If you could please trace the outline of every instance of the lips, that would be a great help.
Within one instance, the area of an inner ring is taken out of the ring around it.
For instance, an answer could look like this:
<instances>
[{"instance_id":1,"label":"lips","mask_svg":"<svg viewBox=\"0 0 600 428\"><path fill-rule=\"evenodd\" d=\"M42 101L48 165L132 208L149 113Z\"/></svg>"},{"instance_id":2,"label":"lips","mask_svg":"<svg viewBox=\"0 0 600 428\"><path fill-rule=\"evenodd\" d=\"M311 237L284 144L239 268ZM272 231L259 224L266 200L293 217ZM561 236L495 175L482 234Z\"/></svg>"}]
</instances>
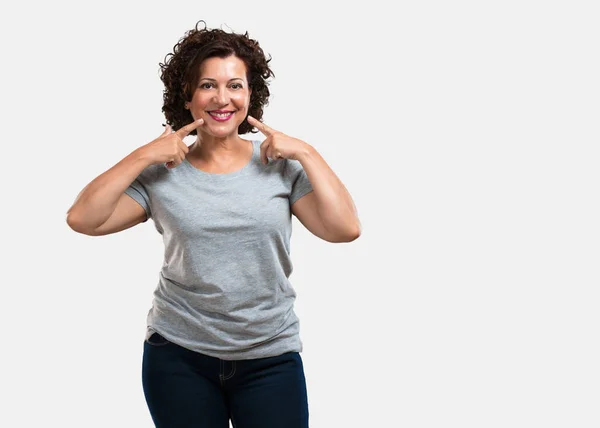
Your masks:
<instances>
[{"instance_id":1,"label":"lips","mask_svg":"<svg viewBox=\"0 0 600 428\"><path fill-rule=\"evenodd\" d=\"M221 122L229 120L233 115L236 112L232 111L219 110L215 110L213 111L209 111L208 113L211 118L217 121Z\"/></svg>"}]
</instances>

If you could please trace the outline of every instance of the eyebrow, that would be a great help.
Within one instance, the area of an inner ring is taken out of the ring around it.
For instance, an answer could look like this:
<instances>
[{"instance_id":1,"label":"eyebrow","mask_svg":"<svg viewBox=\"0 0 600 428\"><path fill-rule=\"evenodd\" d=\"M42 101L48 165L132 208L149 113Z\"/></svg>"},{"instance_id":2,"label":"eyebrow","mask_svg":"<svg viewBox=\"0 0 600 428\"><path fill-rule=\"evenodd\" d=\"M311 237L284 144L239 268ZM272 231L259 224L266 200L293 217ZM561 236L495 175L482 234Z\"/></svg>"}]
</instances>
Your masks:
<instances>
[{"instance_id":1,"label":"eyebrow","mask_svg":"<svg viewBox=\"0 0 600 428\"><path fill-rule=\"evenodd\" d=\"M216 79L210 78L201 78L200 81L204 80L208 80L211 81L216 82ZM234 80L238 80L245 81L241 78L233 78L228 81L229 82L230 82Z\"/></svg>"}]
</instances>

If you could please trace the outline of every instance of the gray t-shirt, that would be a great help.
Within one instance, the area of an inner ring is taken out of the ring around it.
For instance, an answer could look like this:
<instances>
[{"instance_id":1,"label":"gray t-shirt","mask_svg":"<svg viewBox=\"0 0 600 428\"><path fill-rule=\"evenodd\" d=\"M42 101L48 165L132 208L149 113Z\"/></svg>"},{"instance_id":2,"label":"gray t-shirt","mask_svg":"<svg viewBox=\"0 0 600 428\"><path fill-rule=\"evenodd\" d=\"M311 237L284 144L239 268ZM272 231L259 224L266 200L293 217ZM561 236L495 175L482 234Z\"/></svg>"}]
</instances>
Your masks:
<instances>
[{"instance_id":1,"label":"gray t-shirt","mask_svg":"<svg viewBox=\"0 0 600 428\"><path fill-rule=\"evenodd\" d=\"M251 161L239 171L223 174L207 173L193 166L186 160L171 170L161 163L147 167L125 191L145 209L148 217L153 219L156 229L163 237L165 248L164 260L151 308L148 314L146 338L157 332L172 342L188 349L226 360L263 358L303 349L299 334L299 321L293 309L296 294L288 279L293 267L290 257L291 215L290 205L313 189L300 162L293 160L270 160L267 166L260 161L260 141L253 141L253 156Z\"/></svg>"}]
</instances>

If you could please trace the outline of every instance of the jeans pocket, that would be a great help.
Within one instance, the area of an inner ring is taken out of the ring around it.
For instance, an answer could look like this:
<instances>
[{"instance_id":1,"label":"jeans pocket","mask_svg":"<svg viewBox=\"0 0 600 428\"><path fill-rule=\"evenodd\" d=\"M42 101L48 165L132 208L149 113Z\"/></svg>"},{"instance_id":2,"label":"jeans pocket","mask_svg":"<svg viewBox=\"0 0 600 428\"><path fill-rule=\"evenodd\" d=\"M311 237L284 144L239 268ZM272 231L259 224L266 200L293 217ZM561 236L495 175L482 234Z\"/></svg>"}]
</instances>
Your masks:
<instances>
[{"instance_id":1,"label":"jeans pocket","mask_svg":"<svg viewBox=\"0 0 600 428\"><path fill-rule=\"evenodd\" d=\"M147 339L146 338L146 342L150 345L158 347L159 346L163 346L167 345L172 342L169 341L161 335L159 333L155 332Z\"/></svg>"}]
</instances>

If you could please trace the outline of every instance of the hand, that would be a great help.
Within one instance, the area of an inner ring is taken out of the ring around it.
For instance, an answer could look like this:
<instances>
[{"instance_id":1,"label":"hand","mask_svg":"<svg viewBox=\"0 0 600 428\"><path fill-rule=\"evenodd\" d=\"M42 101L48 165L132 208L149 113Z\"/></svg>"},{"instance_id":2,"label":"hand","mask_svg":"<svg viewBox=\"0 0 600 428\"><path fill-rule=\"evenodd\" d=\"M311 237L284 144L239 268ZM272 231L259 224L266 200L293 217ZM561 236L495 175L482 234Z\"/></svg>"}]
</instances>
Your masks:
<instances>
[{"instance_id":1,"label":"hand","mask_svg":"<svg viewBox=\"0 0 600 428\"><path fill-rule=\"evenodd\" d=\"M199 119L181 128L177 131L173 132L171 126L167 125L164 132L156 139L142 147L145 153L150 159L150 165L166 162L167 168L172 168L182 163L186 155L189 151L189 147L183 142L183 138L192 131L200 126L204 123L203 119Z\"/></svg>"},{"instance_id":2,"label":"hand","mask_svg":"<svg viewBox=\"0 0 600 428\"><path fill-rule=\"evenodd\" d=\"M250 124L256 128L267 137L262 143L260 147L260 156L263 164L268 164L268 157L275 160L282 159L286 159L299 160L300 156L307 151L309 145L303 141L289 136L281 132L274 130L265 124L250 116L247 119Z\"/></svg>"}]
</instances>

